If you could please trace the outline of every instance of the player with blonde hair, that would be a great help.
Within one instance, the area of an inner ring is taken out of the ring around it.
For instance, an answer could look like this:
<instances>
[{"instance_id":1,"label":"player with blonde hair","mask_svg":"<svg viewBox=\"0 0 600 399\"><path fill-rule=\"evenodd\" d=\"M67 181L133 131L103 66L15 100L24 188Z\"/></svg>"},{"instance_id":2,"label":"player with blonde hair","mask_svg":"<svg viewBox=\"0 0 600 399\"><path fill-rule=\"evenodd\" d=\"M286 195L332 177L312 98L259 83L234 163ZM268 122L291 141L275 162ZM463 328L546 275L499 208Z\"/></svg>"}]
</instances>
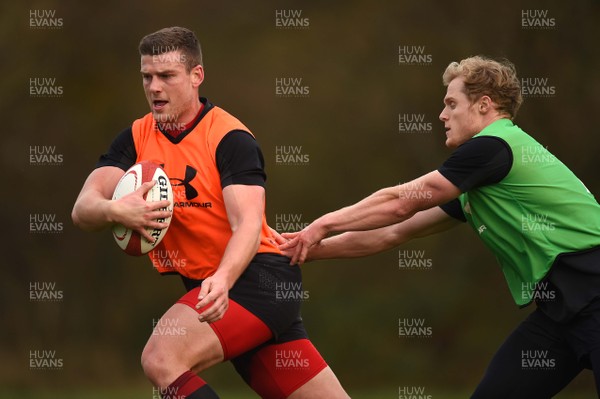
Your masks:
<instances>
[{"instance_id":1,"label":"player with blonde hair","mask_svg":"<svg viewBox=\"0 0 600 399\"><path fill-rule=\"evenodd\" d=\"M515 303L524 307L535 301L536 308L507 339L496 354L472 397L484 399L503 398L549 398L561 390L584 368L592 368L600 393L600 206L583 184L563 163L513 122L522 101L520 86L513 63L477 56L449 64L443 75L443 82L447 87L443 109L439 117L446 130L446 146L455 150L438 169L407 183L382 189L355 204L324 215L298 233L283 234L282 248L295 264L308 260L365 256L389 249L413 239L441 232L466 222L498 259ZM344 233L328 238L331 233Z\"/></svg>"}]
</instances>

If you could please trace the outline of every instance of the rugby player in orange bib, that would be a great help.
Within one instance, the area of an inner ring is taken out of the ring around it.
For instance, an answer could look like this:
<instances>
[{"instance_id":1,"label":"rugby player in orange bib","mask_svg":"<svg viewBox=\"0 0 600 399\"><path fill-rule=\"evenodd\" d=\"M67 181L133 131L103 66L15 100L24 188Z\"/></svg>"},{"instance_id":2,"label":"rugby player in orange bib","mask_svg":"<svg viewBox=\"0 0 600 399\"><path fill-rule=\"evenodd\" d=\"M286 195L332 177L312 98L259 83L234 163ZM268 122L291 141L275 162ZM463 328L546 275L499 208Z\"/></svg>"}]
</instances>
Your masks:
<instances>
[{"instance_id":1,"label":"rugby player in orange bib","mask_svg":"<svg viewBox=\"0 0 600 399\"><path fill-rule=\"evenodd\" d=\"M119 179L130 166L144 160L152 160L162 165L170 179L174 190L174 208L168 233L149 257L159 273L180 275L188 292L163 315L158 325L175 325L186 334L152 334L142 354L142 365L145 373L164 398L175 399L218 398L217 394L197 374L219 363L230 359L244 380L263 398L348 398L334 374L308 339L300 314L300 296L280 292L287 289L301 289L301 270L282 255L265 220L265 173L262 153L251 131L234 117L197 94L204 77L200 46L193 32L184 28L172 27L144 36L139 45L143 86L151 111L117 136L85 182L72 212L73 222L85 231L94 231L119 223L153 241L144 228L162 228L166 225L156 220L169 216L166 201L147 203L143 197L154 183L146 183L137 191L118 200L112 200L112 194ZM281 361L290 354L298 357L292 365Z\"/></svg>"}]
</instances>

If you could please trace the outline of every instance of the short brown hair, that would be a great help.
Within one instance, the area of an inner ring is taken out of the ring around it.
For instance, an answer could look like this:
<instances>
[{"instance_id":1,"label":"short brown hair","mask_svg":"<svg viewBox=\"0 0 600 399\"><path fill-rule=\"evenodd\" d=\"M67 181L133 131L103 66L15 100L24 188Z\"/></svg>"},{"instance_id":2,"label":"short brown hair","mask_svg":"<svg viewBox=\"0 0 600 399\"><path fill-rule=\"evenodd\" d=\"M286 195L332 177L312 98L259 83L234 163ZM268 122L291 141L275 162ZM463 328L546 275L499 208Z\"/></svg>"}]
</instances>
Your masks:
<instances>
[{"instance_id":1,"label":"short brown hair","mask_svg":"<svg viewBox=\"0 0 600 399\"><path fill-rule=\"evenodd\" d=\"M182 60L185 64L188 72L197 65L203 65L201 47L193 31L182 27L168 27L147 35L142 38L138 47L140 55L158 55L174 51L179 51L184 56Z\"/></svg>"},{"instance_id":2,"label":"short brown hair","mask_svg":"<svg viewBox=\"0 0 600 399\"><path fill-rule=\"evenodd\" d=\"M472 102L485 95L489 96L498 106L497 111L508 114L512 120L514 119L523 101L521 91L521 87L519 79L517 78L515 65L507 60L502 60L498 61L481 56L475 56L461 60L460 63L456 62L450 63L443 74L443 82L446 87L453 80L458 77L463 77L465 92Z\"/></svg>"}]
</instances>

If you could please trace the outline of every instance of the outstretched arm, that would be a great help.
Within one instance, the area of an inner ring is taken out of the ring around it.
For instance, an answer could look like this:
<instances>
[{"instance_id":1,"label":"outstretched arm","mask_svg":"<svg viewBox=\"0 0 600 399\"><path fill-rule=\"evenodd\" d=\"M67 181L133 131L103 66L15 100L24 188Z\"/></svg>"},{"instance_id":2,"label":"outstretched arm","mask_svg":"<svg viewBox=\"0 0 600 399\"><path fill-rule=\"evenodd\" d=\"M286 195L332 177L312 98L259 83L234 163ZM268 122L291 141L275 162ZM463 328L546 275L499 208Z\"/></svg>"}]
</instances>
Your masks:
<instances>
[{"instance_id":1,"label":"outstretched arm","mask_svg":"<svg viewBox=\"0 0 600 399\"><path fill-rule=\"evenodd\" d=\"M307 259L309 261L313 260L339 258L350 258L368 256L396 247L411 240L435 234L452 228L463 223L450 216L439 207L435 207L424 211L419 212L406 221L374 230L349 232L327 238L309 249ZM293 248L283 252L288 256L293 255Z\"/></svg>"},{"instance_id":2,"label":"outstretched arm","mask_svg":"<svg viewBox=\"0 0 600 399\"><path fill-rule=\"evenodd\" d=\"M460 196L460 190L436 170L410 182L401 185L380 190L370 196L351 206L327 214L319 218L282 246L282 251L293 247L292 263L304 263L309 249L333 232L360 231L377 229L399 223L410 218L418 212L438 206Z\"/></svg>"}]
</instances>

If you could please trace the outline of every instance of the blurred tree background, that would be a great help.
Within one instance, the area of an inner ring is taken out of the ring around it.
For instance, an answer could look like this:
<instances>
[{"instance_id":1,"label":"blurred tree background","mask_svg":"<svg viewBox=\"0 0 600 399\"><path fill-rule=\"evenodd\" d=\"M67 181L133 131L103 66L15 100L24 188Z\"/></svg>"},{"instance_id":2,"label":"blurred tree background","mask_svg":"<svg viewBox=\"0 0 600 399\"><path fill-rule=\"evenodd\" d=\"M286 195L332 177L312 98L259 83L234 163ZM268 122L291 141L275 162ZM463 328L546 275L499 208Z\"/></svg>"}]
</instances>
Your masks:
<instances>
[{"instance_id":1,"label":"blurred tree background","mask_svg":"<svg viewBox=\"0 0 600 399\"><path fill-rule=\"evenodd\" d=\"M450 153L444 146L443 126L438 120L444 92L440 77L447 64L477 53L514 61L521 77L536 79L554 91L548 97L527 96L516 122L566 163L596 195L600 194L597 153L600 147L594 115L600 107L599 2L586 0L573 3L554 1L457 2L415 1L303 1L217 2L184 0L133 2L38 1L3 2L0 17L2 71L0 103L6 126L1 153L4 186L2 199L8 222L3 241L3 276L1 280L0 387L15 392L98 390L136 387L148 399L152 393L139 364L139 356L156 320L184 291L178 278L158 276L147 258L128 258L116 247L109 232L83 233L71 225L70 212L81 185L116 134L148 111L141 86L137 45L143 35L175 24L193 29L202 43L206 74L200 93L241 119L256 135L266 157L268 180L268 219L273 226L278 218L295 217L305 224L326 212L354 202L380 188L404 182L437 168ZM401 270L398 249L364 259L314 262L304 266L305 289L311 294L302 311L310 336L350 393L377 391L393 399L401 386L425 386L440 398L450 392L471 392L496 348L531 309L517 310L493 257L466 226L452 232L410 243L400 251L421 251L432 266L427 270ZM217 388L237 389L252 397L229 364L208 371L204 377ZM421 318L432 330L431 337L409 338L398 336L399 318ZM31 370L30 352L53 349L64 364L59 370ZM31 301L31 283L52 282L63 297L58 301ZM29 156L35 146L52 148L63 157L59 165L33 165ZM62 228L49 234L31 232L30 217L37 214L53 215ZM63 92L57 97L34 97L30 91L35 78L50 78ZM431 127L420 133L399 132L399 116L421 116ZM37 9L50 11L63 22L55 29L30 26ZM296 87L307 88L307 96L280 97L281 78L303 79ZM537 21L554 19L551 29L529 28L522 21L525 10L538 10ZM594 391L590 372L583 372L564 394ZM402 47L421 50L427 61L414 66L399 62ZM276 25L279 11L292 12L302 21L296 29ZM305 156L301 164L285 164L276 153L291 148Z\"/></svg>"}]
</instances>

